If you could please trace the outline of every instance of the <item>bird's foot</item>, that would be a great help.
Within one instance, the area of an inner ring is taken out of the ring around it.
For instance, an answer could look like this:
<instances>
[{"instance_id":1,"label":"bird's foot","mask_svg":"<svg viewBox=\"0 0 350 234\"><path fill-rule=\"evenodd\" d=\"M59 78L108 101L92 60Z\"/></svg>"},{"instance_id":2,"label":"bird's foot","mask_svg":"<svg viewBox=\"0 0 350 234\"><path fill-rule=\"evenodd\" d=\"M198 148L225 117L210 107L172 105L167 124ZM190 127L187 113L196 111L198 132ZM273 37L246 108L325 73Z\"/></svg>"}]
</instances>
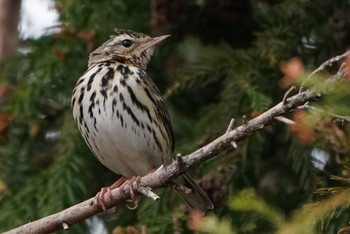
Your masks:
<instances>
[{"instance_id":1,"label":"bird's foot","mask_svg":"<svg viewBox=\"0 0 350 234\"><path fill-rule=\"evenodd\" d=\"M128 189L131 197L131 199L134 204L133 208L127 205L126 205L128 209L133 210L134 210L139 206L140 202L140 197L136 194L135 193L135 188L139 186L140 181L141 177L139 176L135 176L130 179L131 180L126 180L124 184L120 187L120 191L123 196L125 196L125 193L127 189L127 185L128 185Z\"/></svg>"},{"instance_id":2,"label":"bird's foot","mask_svg":"<svg viewBox=\"0 0 350 234\"><path fill-rule=\"evenodd\" d=\"M100 205L104 212L108 211L107 210L107 208L104 202L104 196L107 192L108 194L110 199L112 199L112 195L111 191L116 188L120 186L126 179L124 176L122 177L112 185L108 187L102 187L100 192L97 193L95 197L95 204L96 204ZM115 209L116 213L119 209L118 205L116 205Z\"/></svg>"}]
</instances>

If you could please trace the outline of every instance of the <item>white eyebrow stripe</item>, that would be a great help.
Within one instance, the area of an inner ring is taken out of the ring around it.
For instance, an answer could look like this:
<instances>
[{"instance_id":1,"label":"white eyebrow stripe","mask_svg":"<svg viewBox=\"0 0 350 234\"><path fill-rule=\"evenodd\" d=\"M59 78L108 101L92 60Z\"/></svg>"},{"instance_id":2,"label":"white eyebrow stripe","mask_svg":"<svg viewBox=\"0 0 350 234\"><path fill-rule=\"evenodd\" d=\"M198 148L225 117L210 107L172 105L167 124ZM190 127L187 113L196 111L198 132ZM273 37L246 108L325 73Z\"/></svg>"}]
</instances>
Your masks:
<instances>
[{"instance_id":1,"label":"white eyebrow stripe","mask_svg":"<svg viewBox=\"0 0 350 234\"><path fill-rule=\"evenodd\" d=\"M110 43L106 44L108 46L112 46L117 44L126 39L133 40L133 38L128 35L120 35L115 37L114 37Z\"/></svg>"}]
</instances>

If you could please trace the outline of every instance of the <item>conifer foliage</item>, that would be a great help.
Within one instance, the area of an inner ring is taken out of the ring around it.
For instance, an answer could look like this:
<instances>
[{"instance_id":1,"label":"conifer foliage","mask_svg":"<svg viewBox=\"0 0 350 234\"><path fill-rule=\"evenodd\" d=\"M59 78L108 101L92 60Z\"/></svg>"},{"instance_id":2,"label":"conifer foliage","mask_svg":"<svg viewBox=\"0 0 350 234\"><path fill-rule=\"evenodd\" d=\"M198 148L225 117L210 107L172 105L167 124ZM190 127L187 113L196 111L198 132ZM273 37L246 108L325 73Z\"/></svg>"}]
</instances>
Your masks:
<instances>
[{"instance_id":1,"label":"conifer foliage","mask_svg":"<svg viewBox=\"0 0 350 234\"><path fill-rule=\"evenodd\" d=\"M102 222L111 233L139 233L145 230L149 233L190 233L198 230L209 233L332 233L342 230L346 231L350 217L349 205L350 115L349 77L331 82L328 77L337 73L340 63L306 80L308 74L326 60L344 52L349 45L350 5L348 1L320 0L262 0L254 1L222 0L141 1L103 0L55 0L60 17L60 32L33 40L23 41L17 54L0 63L0 232L4 231L59 211L95 195L100 187L111 185L118 177L98 163L85 144L73 121L70 105L71 92L76 81L86 69L89 53L109 38L115 28L126 28L151 35L172 34L170 38L158 48L148 68L148 72L162 92L169 106L176 136L176 152L189 153L224 133L231 118L240 123L243 115L251 119L281 100L285 91L293 84L312 89L324 94L308 108L286 116L296 122L292 127L278 121L240 143L237 151L229 150L206 162L191 172L214 202L215 210L205 218L191 211L172 193L163 188L155 192L162 197L158 204L145 197L137 210L131 211L122 205L116 214L105 215L71 227L68 233L85 233ZM350 63L342 68L349 69Z\"/></svg>"}]
</instances>

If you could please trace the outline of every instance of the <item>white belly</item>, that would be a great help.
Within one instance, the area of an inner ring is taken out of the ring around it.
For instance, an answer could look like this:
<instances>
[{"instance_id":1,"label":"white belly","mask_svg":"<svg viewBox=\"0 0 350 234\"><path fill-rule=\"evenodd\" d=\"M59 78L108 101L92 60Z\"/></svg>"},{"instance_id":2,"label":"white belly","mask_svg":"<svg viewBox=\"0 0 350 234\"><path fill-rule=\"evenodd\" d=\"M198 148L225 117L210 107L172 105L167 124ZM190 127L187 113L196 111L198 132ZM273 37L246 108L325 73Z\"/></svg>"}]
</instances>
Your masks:
<instances>
[{"instance_id":1,"label":"white belly","mask_svg":"<svg viewBox=\"0 0 350 234\"><path fill-rule=\"evenodd\" d=\"M137 83L138 78L137 74L138 68L131 68L131 74L127 78L120 76L103 83L101 79L109 71L103 67L89 84L89 79L94 72L99 68L95 67L83 75L84 81L78 82L73 95L73 115L85 140L97 158L107 167L116 173L129 178L133 176L141 176L147 174L149 171L162 165L164 160L167 161L171 160L171 149L169 139L165 138L166 132L162 124L159 124L157 113L153 111L154 107L152 102L148 97L143 87ZM135 103L135 96L141 104ZM131 87L133 95L129 92ZM83 89L85 95L81 95Z\"/></svg>"}]
</instances>

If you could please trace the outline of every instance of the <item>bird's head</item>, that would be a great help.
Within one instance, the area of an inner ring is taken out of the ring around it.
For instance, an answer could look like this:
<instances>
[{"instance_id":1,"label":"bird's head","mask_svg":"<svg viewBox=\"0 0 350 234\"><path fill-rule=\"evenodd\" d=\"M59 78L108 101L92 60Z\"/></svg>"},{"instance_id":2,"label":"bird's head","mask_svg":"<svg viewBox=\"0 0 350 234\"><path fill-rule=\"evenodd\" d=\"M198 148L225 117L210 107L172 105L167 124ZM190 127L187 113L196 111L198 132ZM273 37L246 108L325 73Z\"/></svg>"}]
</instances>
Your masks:
<instances>
[{"instance_id":1,"label":"bird's head","mask_svg":"<svg viewBox=\"0 0 350 234\"><path fill-rule=\"evenodd\" d=\"M153 53L154 47L162 41L171 35L166 35L158 37L152 38L142 33L134 32L130 30L119 29L115 29L116 35L112 35L109 40L104 43L98 48L90 54L89 62L89 66L100 62L112 59L116 59L118 61L123 61L126 63L130 63L134 65L139 66L145 69Z\"/></svg>"}]
</instances>

